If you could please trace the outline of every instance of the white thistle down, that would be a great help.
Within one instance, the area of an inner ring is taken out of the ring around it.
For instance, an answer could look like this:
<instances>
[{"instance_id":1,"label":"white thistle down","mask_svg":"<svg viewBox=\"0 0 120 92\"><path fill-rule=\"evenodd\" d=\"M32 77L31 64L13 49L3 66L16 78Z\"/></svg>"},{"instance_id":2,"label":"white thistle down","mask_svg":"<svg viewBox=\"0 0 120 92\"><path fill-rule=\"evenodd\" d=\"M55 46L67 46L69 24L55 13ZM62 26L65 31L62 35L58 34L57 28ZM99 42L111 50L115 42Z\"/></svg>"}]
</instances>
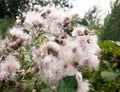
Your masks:
<instances>
[{"instance_id":1,"label":"white thistle down","mask_svg":"<svg viewBox=\"0 0 120 92\"><path fill-rule=\"evenodd\" d=\"M17 38L24 34L21 28L12 27L14 28L10 29L9 34L10 32L10 35Z\"/></svg>"},{"instance_id":2,"label":"white thistle down","mask_svg":"<svg viewBox=\"0 0 120 92\"><path fill-rule=\"evenodd\" d=\"M58 80L64 77L64 76L71 75L69 76L74 75L76 74L76 78L78 82L78 91L76 92L88 92L89 88L89 84L88 81L83 81L82 79L82 75L78 73L77 72L78 68L82 66L85 67L87 67L91 69L97 69L99 65L99 61L96 53L97 53L100 51L99 46L98 46L96 37L84 32L88 32L85 28L81 28L83 29L82 31L83 33L77 35L77 33L75 39L74 37L69 39L70 38L65 37L65 35L61 36L62 35L58 35L55 41L57 42L48 42L44 44L40 47L40 51L37 52L42 56L46 55L45 56L42 60L40 66L41 71L40 72L41 77L45 80L46 83L51 84L51 86L53 86L57 85ZM63 43L65 44L59 44L59 41ZM59 36L61 37L58 37ZM55 53L56 52L58 53ZM60 77L57 77L58 76Z\"/></svg>"},{"instance_id":3,"label":"white thistle down","mask_svg":"<svg viewBox=\"0 0 120 92\"><path fill-rule=\"evenodd\" d=\"M2 80L8 77L14 77L15 74L18 69L19 71L20 66L19 62L16 60L15 56L9 55L8 55L6 59L4 60L6 61L2 61L0 64L0 80Z\"/></svg>"},{"instance_id":4,"label":"white thistle down","mask_svg":"<svg viewBox=\"0 0 120 92\"><path fill-rule=\"evenodd\" d=\"M41 7L40 5L34 5L34 11L39 12Z\"/></svg>"},{"instance_id":5,"label":"white thistle down","mask_svg":"<svg viewBox=\"0 0 120 92\"><path fill-rule=\"evenodd\" d=\"M89 84L87 80L84 80L83 81L82 76L78 71L76 74L76 77L78 84L77 92L88 92L89 90Z\"/></svg>"},{"instance_id":6,"label":"white thistle down","mask_svg":"<svg viewBox=\"0 0 120 92\"><path fill-rule=\"evenodd\" d=\"M64 10L60 8L56 8L55 6L50 6L52 7L46 6L42 7L38 5L34 5L33 8L34 9L27 12L24 12L23 15L25 18L24 22L23 23L25 29L31 32L34 30L32 29L42 29L46 31L50 31L51 33L58 34L65 31L62 30L64 30L64 26L65 27L71 26L68 24L70 24L71 14L69 12L65 11Z\"/></svg>"}]
</instances>

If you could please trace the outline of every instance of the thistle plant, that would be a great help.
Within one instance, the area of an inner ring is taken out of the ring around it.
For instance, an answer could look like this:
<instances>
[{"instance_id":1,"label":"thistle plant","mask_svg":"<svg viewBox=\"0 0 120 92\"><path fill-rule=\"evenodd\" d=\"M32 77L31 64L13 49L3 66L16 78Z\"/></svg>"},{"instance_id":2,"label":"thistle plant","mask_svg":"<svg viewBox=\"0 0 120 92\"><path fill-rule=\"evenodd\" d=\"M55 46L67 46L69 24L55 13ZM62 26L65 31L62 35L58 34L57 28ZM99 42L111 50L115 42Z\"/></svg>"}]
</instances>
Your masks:
<instances>
[{"instance_id":1,"label":"thistle plant","mask_svg":"<svg viewBox=\"0 0 120 92\"><path fill-rule=\"evenodd\" d=\"M78 92L88 92L89 90L89 84L88 80L84 80L81 73L78 70L82 67L86 67L92 70L93 69L97 69L99 65L98 55L100 51L100 49L97 43L97 36L94 34L88 29L77 23L74 27L72 24L72 17L74 16L64 9L62 9L59 7L50 6L48 5L43 7L39 5L32 5L32 2L30 7L29 7L28 11L24 11L21 18L21 16L17 16L15 26L9 30L8 35L7 35L5 40L1 42L1 46L0 50L3 55L1 55L0 66L0 81L1 83L5 83L7 86L11 86L15 88L23 88L27 86L27 83L23 82L23 80L29 80L29 77L31 81L30 85L35 85L35 79L39 78L38 82L44 81L45 84L49 85L52 90L56 92L58 92L57 88L59 80L60 80L66 76L75 76L76 79L78 84L77 91ZM68 29L73 31L69 35L66 31ZM32 89L35 92L34 86Z\"/></svg>"}]
</instances>

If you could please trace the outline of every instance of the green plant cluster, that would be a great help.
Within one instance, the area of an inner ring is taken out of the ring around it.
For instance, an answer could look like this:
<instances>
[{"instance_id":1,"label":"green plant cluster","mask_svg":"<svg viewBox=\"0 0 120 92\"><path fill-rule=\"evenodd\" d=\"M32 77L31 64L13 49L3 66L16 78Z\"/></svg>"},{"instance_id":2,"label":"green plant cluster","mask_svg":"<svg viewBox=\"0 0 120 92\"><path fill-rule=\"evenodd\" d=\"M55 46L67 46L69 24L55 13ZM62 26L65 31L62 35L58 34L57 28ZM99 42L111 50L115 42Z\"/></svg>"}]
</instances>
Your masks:
<instances>
[{"instance_id":1,"label":"green plant cluster","mask_svg":"<svg viewBox=\"0 0 120 92\"><path fill-rule=\"evenodd\" d=\"M100 37L102 38L100 38L102 41L107 40L120 41L120 35L119 37L120 33L120 25L119 27L120 21L120 0L114 0L116 1L112 4L111 5L111 13L109 13L106 17L104 21L103 30L101 32L101 36Z\"/></svg>"},{"instance_id":2,"label":"green plant cluster","mask_svg":"<svg viewBox=\"0 0 120 92\"><path fill-rule=\"evenodd\" d=\"M101 53L102 56L100 57L104 60L108 60L110 62L120 62L120 49L119 42L114 42L112 41L106 40L102 42L98 45L101 47L102 50ZM118 45L116 44L118 43Z\"/></svg>"},{"instance_id":3,"label":"green plant cluster","mask_svg":"<svg viewBox=\"0 0 120 92\"><path fill-rule=\"evenodd\" d=\"M14 19L13 18L9 19L11 18L3 18L5 19L0 19L0 39L4 39L7 32L10 27L12 27L12 26L14 23Z\"/></svg>"}]
</instances>

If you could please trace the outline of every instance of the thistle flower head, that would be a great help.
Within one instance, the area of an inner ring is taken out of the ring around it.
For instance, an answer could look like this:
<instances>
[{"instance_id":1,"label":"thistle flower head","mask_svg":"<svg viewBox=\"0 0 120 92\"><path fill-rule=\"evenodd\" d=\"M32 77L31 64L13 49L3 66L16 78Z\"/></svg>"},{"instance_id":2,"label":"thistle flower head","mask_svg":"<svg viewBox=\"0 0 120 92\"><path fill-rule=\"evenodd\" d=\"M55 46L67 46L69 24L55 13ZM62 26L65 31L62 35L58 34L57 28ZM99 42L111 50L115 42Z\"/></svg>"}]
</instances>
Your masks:
<instances>
[{"instance_id":1,"label":"thistle flower head","mask_svg":"<svg viewBox=\"0 0 120 92\"><path fill-rule=\"evenodd\" d=\"M20 64L19 63L14 56L10 55L6 57L8 58L5 59L5 61L1 62L0 65L1 66L0 71L0 76L1 74L0 78L2 81L5 77L6 78L9 76L14 76L16 72L20 67Z\"/></svg>"},{"instance_id":2,"label":"thistle flower head","mask_svg":"<svg viewBox=\"0 0 120 92\"><path fill-rule=\"evenodd\" d=\"M45 25L44 24L43 19L39 13L37 12L31 11L33 12L30 11L29 13L28 11L25 17L24 23L23 24L25 29L29 30L33 27L39 27L39 25ZM42 26L40 26L40 27L41 27Z\"/></svg>"},{"instance_id":3,"label":"thistle flower head","mask_svg":"<svg viewBox=\"0 0 120 92\"><path fill-rule=\"evenodd\" d=\"M88 35L88 30L84 27L80 26L82 27L75 27L72 33L72 36L75 37L79 36Z\"/></svg>"},{"instance_id":4,"label":"thistle flower head","mask_svg":"<svg viewBox=\"0 0 120 92\"><path fill-rule=\"evenodd\" d=\"M41 7L40 5L34 5L34 11L39 12Z\"/></svg>"},{"instance_id":5,"label":"thistle flower head","mask_svg":"<svg viewBox=\"0 0 120 92\"><path fill-rule=\"evenodd\" d=\"M24 34L21 28L12 27L14 28L10 29L9 33L10 33L13 38L13 39L17 39L18 38L22 35Z\"/></svg>"},{"instance_id":6,"label":"thistle flower head","mask_svg":"<svg viewBox=\"0 0 120 92\"><path fill-rule=\"evenodd\" d=\"M41 68L40 75L43 80L50 85L55 85L58 80L59 80L58 77L60 77L60 73L58 72L59 70L59 68L61 68L60 64L56 62L58 62L56 57L52 56L53 55L49 55L47 56L42 60L41 64ZM58 66L59 64L59 67Z\"/></svg>"},{"instance_id":7,"label":"thistle flower head","mask_svg":"<svg viewBox=\"0 0 120 92\"><path fill-rule=\"evenodd\" d=\"M52 42L48 42L41 47L41 54L45 54L50 55L57 56L59 52L60 48L58 44L54 42L50 41Z\"/></svg>"},{"instance_id":8,"label":"thistle flower head","mask_svg":"<svg viewBox=\"0 0 120 92\"><path fill-rule=\"evenodd\" d=\"M56 43L60 45L65 45L66 44L65 41L66 40L70 37L65 33L61 33L63 34L57 34L55 40Z\"/></svg>"}]
</instances>

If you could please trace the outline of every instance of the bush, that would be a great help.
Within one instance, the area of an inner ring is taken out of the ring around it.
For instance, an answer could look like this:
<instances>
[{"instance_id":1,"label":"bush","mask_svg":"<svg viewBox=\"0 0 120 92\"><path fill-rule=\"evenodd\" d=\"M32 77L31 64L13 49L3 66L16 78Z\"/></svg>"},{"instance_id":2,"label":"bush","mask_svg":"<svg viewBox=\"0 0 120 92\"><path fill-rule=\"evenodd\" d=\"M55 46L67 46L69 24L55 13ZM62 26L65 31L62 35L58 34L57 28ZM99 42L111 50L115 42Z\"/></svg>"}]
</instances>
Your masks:
<instances>
[{"instance_id":1,"label":"bush","mask_svg":"<svg viewBox=\"0 0 120 92\"><path fill-rule=\"evenodd\" d=\"M64 10L59 7L49 6L42 7L38 5L34 5L29 12L24 12L24 18L18 17L16 21L15 26L10 29L6 38L2 43L1 41L0 52L1 57L0 64L0 90L3 92L11 92L9 91L18 92L31 92L29 91L36 92L74 92L89 92L89 88L91 92L96 92L108 91L111 87L113 92L119 91L119 81L116 81L117 77L119 80L119 72L118 63L111 64L105 61L101 61L101 65L99 70L97 70L99 65L98 55L100 51L100 49L97 43L97 37L92 33L90 33L88 29L78 24L76 26L73 21L75 16L70 15ZM104 49L104 47L101 42L100 48ZM115 81L118 85L113 86ZM116 52L112 52L112 56ZM89 79L89 81L85 79ZM69 32L66 31L73 31Z\"/></svg>"},{"instance_id":2,"label":"bush","mask_svg":"<svg viewBox=\"0 0 120 92\"><path fill-rule=\"evenodd\" d=\"M4 18L5 19L0 19L0 39L4 39L6 34L6 33L10 27L12 27L14 23L14 19Z\"/></svg>"}]
</instances>

